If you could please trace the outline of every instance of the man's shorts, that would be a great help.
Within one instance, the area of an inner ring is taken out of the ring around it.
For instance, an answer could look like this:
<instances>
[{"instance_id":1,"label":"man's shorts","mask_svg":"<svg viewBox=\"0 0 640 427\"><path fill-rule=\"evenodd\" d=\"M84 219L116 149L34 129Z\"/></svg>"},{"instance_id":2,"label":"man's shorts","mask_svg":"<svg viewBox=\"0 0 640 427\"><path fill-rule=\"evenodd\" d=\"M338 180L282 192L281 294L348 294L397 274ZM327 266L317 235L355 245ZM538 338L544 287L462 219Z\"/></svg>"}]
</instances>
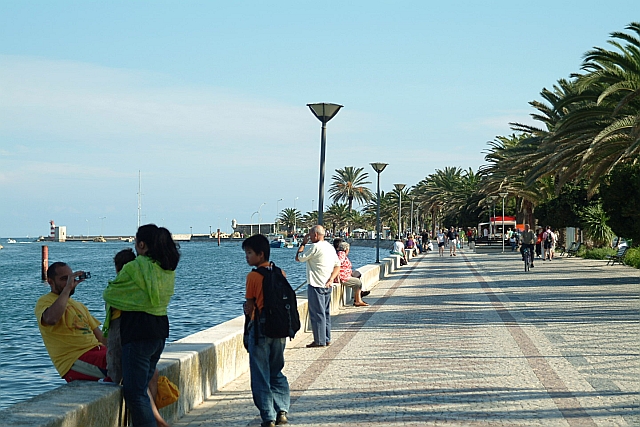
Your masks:
<instances>
[{"instance_id":1,"label":"man's shorts","mask_svg":"<svg viewBox=\"0 0 640 427\"><path fill-rule=\"evenodd\" d=\"M443 242L438 242L438 247L444 247L445 243Z\"/></svg>"},{"instance_id":2,"label":"man's shorts","mask_svg":"<svg viewBox=\"0 0 640 427\"><path fill-rule=\"evenodd\" d=\"M81 355L71 368L62 378L69 382L78 380L97 381L103 378L107 378L107 359L106 361L107 350L107 346L98 346Z\"/></svg>"}]
</instances>

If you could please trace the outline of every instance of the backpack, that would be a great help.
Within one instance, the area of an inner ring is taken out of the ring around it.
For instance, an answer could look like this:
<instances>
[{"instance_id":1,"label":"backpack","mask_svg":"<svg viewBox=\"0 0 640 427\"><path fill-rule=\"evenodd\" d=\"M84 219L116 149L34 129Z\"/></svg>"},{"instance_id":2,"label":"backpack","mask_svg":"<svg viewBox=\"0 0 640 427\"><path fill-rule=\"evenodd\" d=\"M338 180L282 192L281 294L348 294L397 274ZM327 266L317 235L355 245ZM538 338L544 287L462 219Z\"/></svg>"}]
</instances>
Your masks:
<instances>
[{"instance_id":1,"label":"backpack","mask_svg":"<svg viewBox=\"0 0 640 427\"><path fill-rule=\"evenodd\" d=\"M297 308L297 299L294 291L286 278L282 273L281 269L271 262L271 268L261 267L252 270L257 272L263 276L263 288L264 306L262 312L258 315L265 318L264 329L264 333L267 337L274 338L284 338L288 337L292 340L301 326L299 314Z\"/></svg>"},{"instance_id":2,"label":"backpack","mask_svg":"<svg viewBox=\"0 0 640 427\"><path fill-rule=\"evenodd\" d=\"M553 241L553 236L551 232L547 232L546 235L545 241L548 243L552 243Z\"/></svg>"}]
</instances>

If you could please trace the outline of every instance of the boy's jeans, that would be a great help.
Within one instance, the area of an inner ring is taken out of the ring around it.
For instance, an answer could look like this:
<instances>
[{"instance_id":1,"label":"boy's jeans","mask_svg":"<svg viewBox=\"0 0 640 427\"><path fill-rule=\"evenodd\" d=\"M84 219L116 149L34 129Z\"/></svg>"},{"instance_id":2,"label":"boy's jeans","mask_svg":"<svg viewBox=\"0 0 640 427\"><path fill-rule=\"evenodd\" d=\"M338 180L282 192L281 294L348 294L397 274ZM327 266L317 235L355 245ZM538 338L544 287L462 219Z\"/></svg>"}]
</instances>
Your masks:
<instances>
[{"instance_id":1,"label":"boy's jeans","mask_svg":"<svg viewBox=\"0 0 640 427\"><path fill-rule=\"evenodd\" d=\"M281 411L289 412L290 403L290 393L288 380L282 372L284 365L284 351L286 343L286 338L270 338L263 335L260 327L254 322L250 330L249 339L250 372L252 393L254 403L259 410L263 421L275 421L277 413ZM257 344L255 333L258 334Z\"/></svg>"},{"instance_id":2,"label":"boy's jeans","mask_svg":"<svg viewBox=\"0 0 640 427\"><path fill-rule=\"evenodd\" d=\"M147 393L147 387L155 371L157 363L164 348L165 343L165 339L152 339L154 340L133 341L122 346L122 361L123 393L128 407L131 413L132 423L134 427L156 427L157 424L152 411L150 399Z\"/></svg>"}]
</instances>

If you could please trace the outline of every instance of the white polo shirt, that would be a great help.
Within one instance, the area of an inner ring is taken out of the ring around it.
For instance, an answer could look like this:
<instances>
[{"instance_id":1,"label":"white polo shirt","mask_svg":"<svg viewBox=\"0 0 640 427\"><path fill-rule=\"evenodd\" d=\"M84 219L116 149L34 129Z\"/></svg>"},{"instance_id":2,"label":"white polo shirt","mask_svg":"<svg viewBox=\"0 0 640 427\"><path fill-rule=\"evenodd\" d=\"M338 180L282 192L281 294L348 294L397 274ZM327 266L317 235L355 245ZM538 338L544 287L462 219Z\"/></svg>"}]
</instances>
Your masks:
<instances>
[{"instance_id":1,"label":"white polo shirt","mask_svg":"<svg viewBox=\"0 0 640 427\"><path fill-rule=\"evenodd\" d=\"M335 266L341 266L336 252L333 246L329 243L323 240L316 243L310 243L306 245L302 253L298 253L298 261L306 263L307 280L310 286L324 288L329 280Z\"/></svg>"}]
</instances>

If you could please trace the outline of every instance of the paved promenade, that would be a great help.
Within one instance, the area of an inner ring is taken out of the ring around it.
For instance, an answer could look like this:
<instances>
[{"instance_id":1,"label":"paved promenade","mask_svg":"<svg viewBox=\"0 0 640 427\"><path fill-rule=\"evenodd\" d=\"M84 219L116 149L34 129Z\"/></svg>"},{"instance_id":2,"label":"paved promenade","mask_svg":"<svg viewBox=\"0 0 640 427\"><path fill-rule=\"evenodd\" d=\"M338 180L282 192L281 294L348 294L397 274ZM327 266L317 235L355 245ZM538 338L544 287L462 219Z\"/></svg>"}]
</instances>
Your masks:
<instances>
[{"instance_id":1,"label":"paved promenade","mask_svg":"<svg viewBox=\"0 0 640 427\"><path fill-rule=\"evenodd\" d=\"M606 267L604 262L565 257L549 262L538 261L530 273L524 273L518 256L511 254L478 255L462 251L455 257L432 254L416 257L409 265L378 284L366 301L372 305L366 308L346 308L334 320L332 345L325 348L304 348L312 339L310 333L300 333L286 353L286 370L292 388L291 426L640 426L640 271L624 266ZM173 427L256 426L261 422L252 401L247 373L175 423Z\"/></svg>"}]
</instances>

